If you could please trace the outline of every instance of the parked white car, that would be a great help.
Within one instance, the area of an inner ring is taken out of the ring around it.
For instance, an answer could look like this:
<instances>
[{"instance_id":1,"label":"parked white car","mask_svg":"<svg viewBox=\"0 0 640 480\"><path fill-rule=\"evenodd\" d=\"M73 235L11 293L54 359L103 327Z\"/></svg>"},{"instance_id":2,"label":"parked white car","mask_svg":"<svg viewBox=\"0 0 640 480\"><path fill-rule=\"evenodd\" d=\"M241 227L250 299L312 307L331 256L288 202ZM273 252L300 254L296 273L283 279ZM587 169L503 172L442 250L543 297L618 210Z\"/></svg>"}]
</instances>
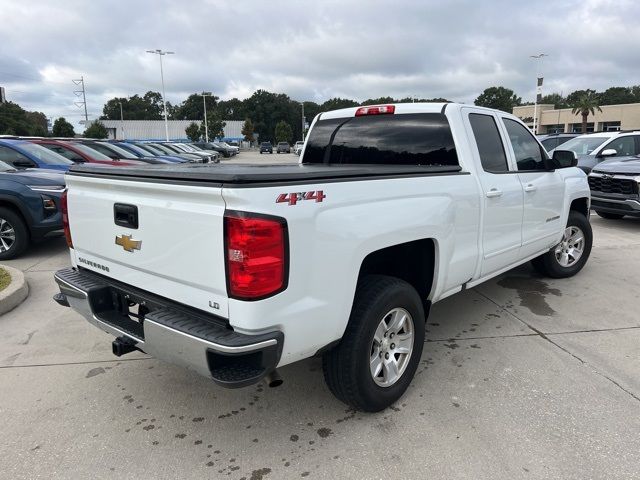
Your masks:
<instances>
[{"instance_id":1,"label":"parked white car","mask_svg":"<svg viewBox=\"0 0 640 480\"><path fill-rule=\"evenodd\" d=\"M423 352L426 319L432 304L531 260L538 271L555 278L573 276L583 268L591 252L592 234L589 219L590 195L586 175L577 167L575 154L559 151L552 160L521 120L501 111L456 104L413 103L350 108L319 114L312 124L300 164L276 165L165 166L161 169L134 166L114 168L85 165L73 166L66 178L68 190L62 203L66 235L73 265L54 274L61 290L55 300L81 313L92 324L116 337L112 347L117 356L136 349L195 371L226 387L241 387L265 378L272 386L281 383L275 368L321 354L325 379L332 393L353 408L378 412L398 400L410 384Z\"/></svg>"},{"instance_id":2,"label":"parked white car","mask_svg":"<svg viewBox=\"0 0 640 480\"><path fill-rule=\"evenodd\" d=\"M300 155L302 151L304 146L304 142L302 141L297 141L294 145L293 150L294 154L299 155Z\"/></svg>"}]
</instances>

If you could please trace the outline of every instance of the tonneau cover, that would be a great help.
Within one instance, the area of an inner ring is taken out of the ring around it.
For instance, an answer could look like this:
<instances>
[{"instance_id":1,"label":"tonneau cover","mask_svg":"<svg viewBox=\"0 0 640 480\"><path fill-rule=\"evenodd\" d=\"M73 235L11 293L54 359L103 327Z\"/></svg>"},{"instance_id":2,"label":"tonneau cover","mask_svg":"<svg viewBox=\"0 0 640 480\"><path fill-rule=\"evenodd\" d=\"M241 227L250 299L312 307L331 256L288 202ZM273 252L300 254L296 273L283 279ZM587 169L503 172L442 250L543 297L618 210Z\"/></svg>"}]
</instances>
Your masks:
<instances>
[{"instance_id":1,"label":"tonneau cover","mask_svg":"<svg viewBox=\"0 0 640 480\"><path fill-rule=\"evenodd\" d=\"M219 186L226 184L242 184L275 183L305 181L317 181L363 177L441 174L459 172L462 167L456 166L371 165L275 164L269 165L247 164L197 164L186 163L182 164L164 164L136 166L103 167L98 165L84 164L71 166L69 175L81 175L102 176L115 178L124 177L131 177L144 180L206 182L210 182Z\"/></svg>"}]
</instances>

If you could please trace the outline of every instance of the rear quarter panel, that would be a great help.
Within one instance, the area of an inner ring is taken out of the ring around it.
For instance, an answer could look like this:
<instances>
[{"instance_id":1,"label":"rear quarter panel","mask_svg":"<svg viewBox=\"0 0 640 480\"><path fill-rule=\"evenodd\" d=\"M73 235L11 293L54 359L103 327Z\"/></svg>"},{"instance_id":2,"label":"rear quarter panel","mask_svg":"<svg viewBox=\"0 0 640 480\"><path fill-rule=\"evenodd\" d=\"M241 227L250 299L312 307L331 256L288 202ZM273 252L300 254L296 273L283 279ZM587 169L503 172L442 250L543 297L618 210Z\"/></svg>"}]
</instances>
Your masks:
<instances>
[{"instance_id":1,"label":"rear quarter panel","mask_svg":"<svg viewBox=\"0 0 640 480\"><path fill-rule=\"evenodd\" d=\"M386 247L424 238L433 238L436 244L436 280L430 297L436 297L440 293L471 278L477 259L477 235L480 209L475 180L468 174L399 178L254 188L223 188L222 194L228 209L275 215L285 218L288 224L290 261L288 289L273 297L254 302L229 299L229 321L239 331L247 333L278 328L285 333L285 341L281 365L310 356L323 346L341 337L347 324L353 302L359 270L363 260L370 253ZM326 195L322 202L302 201L292 206L286 203L275 203L278 195L319 190Z\"/></svg>"}]
</instances>

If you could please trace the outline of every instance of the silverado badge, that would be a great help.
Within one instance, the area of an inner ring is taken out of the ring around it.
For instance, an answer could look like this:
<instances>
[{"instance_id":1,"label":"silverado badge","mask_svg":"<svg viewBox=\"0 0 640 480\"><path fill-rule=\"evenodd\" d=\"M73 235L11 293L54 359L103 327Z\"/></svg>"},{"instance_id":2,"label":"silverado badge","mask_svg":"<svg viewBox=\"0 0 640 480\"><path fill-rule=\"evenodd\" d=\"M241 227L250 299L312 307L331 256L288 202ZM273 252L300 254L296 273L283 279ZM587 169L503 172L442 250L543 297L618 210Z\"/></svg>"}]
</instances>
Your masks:
<instances>
[{"instance_id":1,"label":"silverado badge","mask_svg":"<svg viewBox=\"0 0 640 480\"><path fill-rule=\"evenodd\" d=\"M124 251L133 252L133 250L140 250L142 242L138 240L133 240L131 235L123 235L115 236L115 244L123 247Z\"/></svg>"}]
</instances>

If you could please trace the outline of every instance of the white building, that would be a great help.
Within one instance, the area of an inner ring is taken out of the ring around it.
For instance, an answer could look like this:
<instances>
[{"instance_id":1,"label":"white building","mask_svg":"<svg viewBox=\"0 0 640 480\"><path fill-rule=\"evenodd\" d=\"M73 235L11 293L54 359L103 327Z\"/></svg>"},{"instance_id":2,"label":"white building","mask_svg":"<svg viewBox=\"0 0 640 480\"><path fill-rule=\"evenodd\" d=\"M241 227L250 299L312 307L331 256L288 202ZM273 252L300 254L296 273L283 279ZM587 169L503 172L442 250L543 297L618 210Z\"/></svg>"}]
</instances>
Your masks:
<instances>
[{"instance_id":1,"label":"white building","mask_svg":"<svg viewBox=\"0 0 640 480\"><path fill-rule=\"evenodd\" d=\"M150 140L162 141L166 140L164 120L99 120L107 129L109 133L109 139L128 140L137 140L141 141ZM172 141L188 141L185 130L193 121L199 125L202 121L186 120L168 120L168 127L169 139ZM224 141L240 141L244 138L241 132L244 121L232 120L225 120L226 124L224 128ZM209 140L214 140L211 136Z\"/></svg>"}]
</instances>

